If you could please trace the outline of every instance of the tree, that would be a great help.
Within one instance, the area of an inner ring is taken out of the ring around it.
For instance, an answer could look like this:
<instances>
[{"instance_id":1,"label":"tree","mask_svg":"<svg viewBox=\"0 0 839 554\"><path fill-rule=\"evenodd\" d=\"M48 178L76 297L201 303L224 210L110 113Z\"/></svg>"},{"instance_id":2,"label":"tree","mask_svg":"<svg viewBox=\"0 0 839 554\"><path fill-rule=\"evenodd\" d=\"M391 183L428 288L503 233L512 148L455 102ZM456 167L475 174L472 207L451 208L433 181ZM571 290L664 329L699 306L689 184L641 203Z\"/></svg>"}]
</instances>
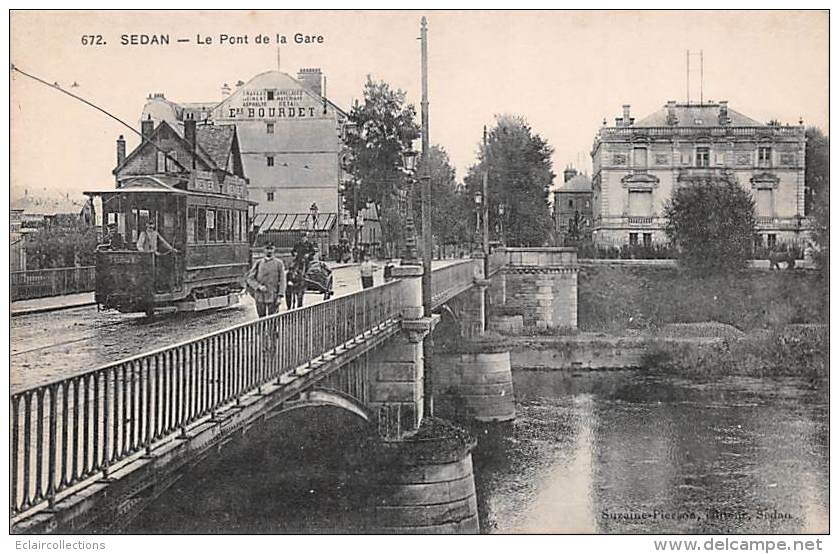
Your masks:
<instances>
[{"instance_id":1,"label":"tree","mask_svg":"<svg viewBox=\"0 0 839 554\"><path fill-rule=\"evenodd\" d=\"M349 116L353 131L348 134L347 144L350 149L352 161L350 169L355 181L345 191L346 205L353 206L356 200L359 209L369 201L375 203L379 214L385 242L393 242L401 236L402 220L399 213L399 190L403 190L406 184L403 169L403 152L410 149L414 140L419 137L419 128L415 122L416 112L414 106L406 103L406 93L400 89L394 90L384 81L375 81L368 75L363 92L364 102L353 107Z\"/></svg>"},{"instance_id":2,"label":"tree","mask_svg":"<svg viewBox=\"0 0 839 554\"><path fill-rule=\"evenodd\" d=\"M534 133L525 119L521 116L499 115L496 119L496 125L488 134L486 150L480 145L479 162L470 168L465 180L470 195L482 190L482 173L484 165L488 163L489 221L490 229L495 228L499 204L504 203L503 228L507 243L514 246L543 246L552 237L552 219L549 212L548 199L549 190L555 176L551 169L551 157L554 150L539 135Z\"/></svg>"},{"instance_id":3,"label":"tree","mask_svg":"<svg viewBox=\"0 0 839 554\"><path fill-rule=\"evenodd\" d=\"M428 160L428 169L431 179L431 213L432 233L437 243L441 245L459 244L468 240L468 221L473 212L466 200L465 191L460 191L456 181L456 173L444 148L438 145L432 145L429 151ZM422 181L418 178L425 174L425 160L422 160L416 173L418 179L413 188L413 197L414 219L418 233L422 231L421 205Z\"/></svg>"},{"instance_id":4,"label":"tree","mask_svg":"<svg viewBox=\"0 0 839 554\"><path fill-rule=\"evenodd\" d=\"M816 207L816 202L825 190L829 189L829 138L824 135L821 130L815 127L808 127L805 132L806 141L805 154L805 215L812 215Z\"/></svg>"},{"instance_id":5,"label":"tree","mask_svg":"<svg viewBox=\"0 0 839 554\"><path fill-rule=\"evenodd\" d=\"M50 224L27 236L25 244L27 259L32 265L34 269L40 269L94 265L94 255L97 243L97 233L96 228L85 224L77 220L70 222L62 222Z\"/></svg>"},{"instance_id":6,"label":"tree","mask_svg":"<svg viewBox=\"0 0 839 554\"><path fill-rule=\"evenodd\" d=\"M817 266L826 277L829 262L829 139L818 128L810 127L805 132L806 139L805 162L805 214L810 217L813 225L813 238L817 248L815 259Z\"/></svg>"},{"instance_id":7,"label":"tree","mask_svg":"<svg viewBox=\"0 0 839 554\"><path fill-rule=\"evenodd\" d=\"M744 268L750 259L755 232L755 217L754 202L750 194L737 183L735 177L700 181L676 188L664 211L666 235L677 247L680 264L697 273L714 273L735 271Z\"/></svg>"}]
</instances>

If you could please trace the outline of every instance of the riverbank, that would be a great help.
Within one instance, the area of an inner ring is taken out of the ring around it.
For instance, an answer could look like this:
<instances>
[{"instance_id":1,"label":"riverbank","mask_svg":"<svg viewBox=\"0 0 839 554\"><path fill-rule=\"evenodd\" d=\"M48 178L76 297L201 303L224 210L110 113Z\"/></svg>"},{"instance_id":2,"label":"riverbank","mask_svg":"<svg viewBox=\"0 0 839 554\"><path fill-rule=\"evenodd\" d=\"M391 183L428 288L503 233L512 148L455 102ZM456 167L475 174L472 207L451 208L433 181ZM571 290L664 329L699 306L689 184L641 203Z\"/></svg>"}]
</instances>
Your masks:
<instances>
[{"instance_id":1,"label":"riverbank","mask_svg":"<svg viewBox=\"0 0 839 554\"><path fill-rule=\"evenodd\" d=\"M578 322L581 330L619 335L628 330L657 329L672 323L717 322L731 325L743 331L776 328L790 324L813 323L829 323L829 314L827 281L816 271L769 271L749 270L730 275L694 276L675 267L606 265L581 262L578 283Z\"/></svg>"},{"instance_id":2,"label":"riverbank","mask_svg":"<svg viewBox=\"0 0 839 554\"><path fill-rule=\"evenodd\" d=\"M638 331L618 336L596 333L518 336L504 336L503 341L510 347L512 368L517 369L556 370L585 370L640 369L650 372L700 377L728 375L754 376L798 376L810 379L826 379L829 373L828 358L829 326L817 324L788 325L774 329L753 330L745 333L729 325L710 322L694 324L672 324L657 330Z\"/></svg>"}]
</instances>

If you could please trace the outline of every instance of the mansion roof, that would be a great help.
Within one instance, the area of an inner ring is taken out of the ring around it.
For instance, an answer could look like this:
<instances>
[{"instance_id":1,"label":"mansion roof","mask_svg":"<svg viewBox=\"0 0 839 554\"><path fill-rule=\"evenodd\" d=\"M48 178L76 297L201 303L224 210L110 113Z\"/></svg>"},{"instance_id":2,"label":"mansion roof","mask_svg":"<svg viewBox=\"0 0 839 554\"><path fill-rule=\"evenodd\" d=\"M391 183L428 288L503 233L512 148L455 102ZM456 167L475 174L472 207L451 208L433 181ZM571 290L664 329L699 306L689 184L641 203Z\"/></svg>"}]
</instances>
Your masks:
<instances>
[{"instance_id":1,"label":"mansion roof","mask_svg":"<svg viewBox=\"0 0 839 554\"><path fill-rule=\"evenodd\" d=\"M739 127L760 127L764 124L730 108L723 104L717 103L705 103L700 105L694 104L689 105L685 104L665 105L659 110L633 123L634 127L656 127L671 126L670 121L676 121L672 126L687 127L715 127L720 126L720 114L723 109L727 115L728 121L725 125Z\"/></svg>"}]
</instances>

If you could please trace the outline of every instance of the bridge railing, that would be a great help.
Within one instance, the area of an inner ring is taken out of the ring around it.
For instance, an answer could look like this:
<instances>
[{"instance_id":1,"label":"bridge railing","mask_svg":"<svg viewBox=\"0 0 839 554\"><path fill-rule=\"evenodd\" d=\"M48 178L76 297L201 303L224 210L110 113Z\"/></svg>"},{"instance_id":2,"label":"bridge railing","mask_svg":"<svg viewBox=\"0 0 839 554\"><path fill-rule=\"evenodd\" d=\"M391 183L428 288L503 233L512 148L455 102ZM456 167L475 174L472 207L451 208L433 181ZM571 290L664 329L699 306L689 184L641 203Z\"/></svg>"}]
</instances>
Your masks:
<instances>
[{"instance_id":1,"label":"bridge railing","mask_svg":"<svg viewBox=\"0 0 839 554\"><path fill-rule=\"evenodd\" d=\"M397 280L376 287L240 325L111 364L60 381L14 394L10 397L11 467L10 507L12 517L43 503L54 504L58 494L97 474L107 476L112 465L150 449L153 443L213 413L242 396L371 330L396 321L401 310L403 281Z\"/></svg>"},{"instance_id":2,"label":"bridge railing","mask_svg":"<svg viewBox=\"0 0 839 554\"><path fill-rule=\"evenodd\" d=\"M469 259L462 261L453 263L437 269L432 272L432 304L436 307L465 290L473 285L475 276L480 269L480 260Z\"/></svg>"},{"instance_id":3,"label":"bridge railing","mask_svg":"<svg viewBox=\"0 0 839 554\"><path fill-rule=\"evenodd\" d=\"M79 267L60 268L10 272L10 301L14 301L94 291L95 285L95 266L83 266Z\"/></svg>"},{"instance_id":4,"label":"bridge railing","mask_svg":"<svg viewBox=\"0 0 839 554\"><path fill-rule=\"evenodd\" d=\"M494 274L505 265L506 265L508 256L505 249L493 251L489 256L489 273L488 277Z\"/></svg>"}]
</instances>

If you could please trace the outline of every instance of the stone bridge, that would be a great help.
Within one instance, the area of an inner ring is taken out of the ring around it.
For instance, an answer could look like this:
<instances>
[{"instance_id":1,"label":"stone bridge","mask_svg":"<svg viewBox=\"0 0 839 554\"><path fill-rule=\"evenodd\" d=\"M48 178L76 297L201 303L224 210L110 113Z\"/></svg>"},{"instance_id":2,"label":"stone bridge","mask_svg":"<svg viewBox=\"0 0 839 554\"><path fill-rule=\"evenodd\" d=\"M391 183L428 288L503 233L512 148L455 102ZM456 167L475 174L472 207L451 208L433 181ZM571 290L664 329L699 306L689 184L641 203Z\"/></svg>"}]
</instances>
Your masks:
<instances>
[{"instance_id":1,"label":"stone bridge","mask_svg":"<svg viewBox=\"0 0 839 554\"><path fill-rule=\"evenodd\" d=\"M501 422L516 416L508 352L489 341L480 342L490 321L488 307L512 306L522 311L521 324L540 327L576 325L576 253L571 249L499 249L488 258L457 261L432 273L433 315L423 315L420 265L394 267L394 280L376 287L226 329L15 394L10 398L11 530L16 533L67 533L117 531L201 459L253 426L298 409L331 406L368 422L386 451L397 454L383 475L383 494L374 507L381 532L478 532L470 450L475 443L439 436L439 454L429 455L427 437L420 450L412 438L422 426L427 393L440 402L435 415ZM426 364L422 342L440 321L430 340L441 345ZM458 349L460 343L482 345L476 349Z\"/></svg>"}]
</instances>

